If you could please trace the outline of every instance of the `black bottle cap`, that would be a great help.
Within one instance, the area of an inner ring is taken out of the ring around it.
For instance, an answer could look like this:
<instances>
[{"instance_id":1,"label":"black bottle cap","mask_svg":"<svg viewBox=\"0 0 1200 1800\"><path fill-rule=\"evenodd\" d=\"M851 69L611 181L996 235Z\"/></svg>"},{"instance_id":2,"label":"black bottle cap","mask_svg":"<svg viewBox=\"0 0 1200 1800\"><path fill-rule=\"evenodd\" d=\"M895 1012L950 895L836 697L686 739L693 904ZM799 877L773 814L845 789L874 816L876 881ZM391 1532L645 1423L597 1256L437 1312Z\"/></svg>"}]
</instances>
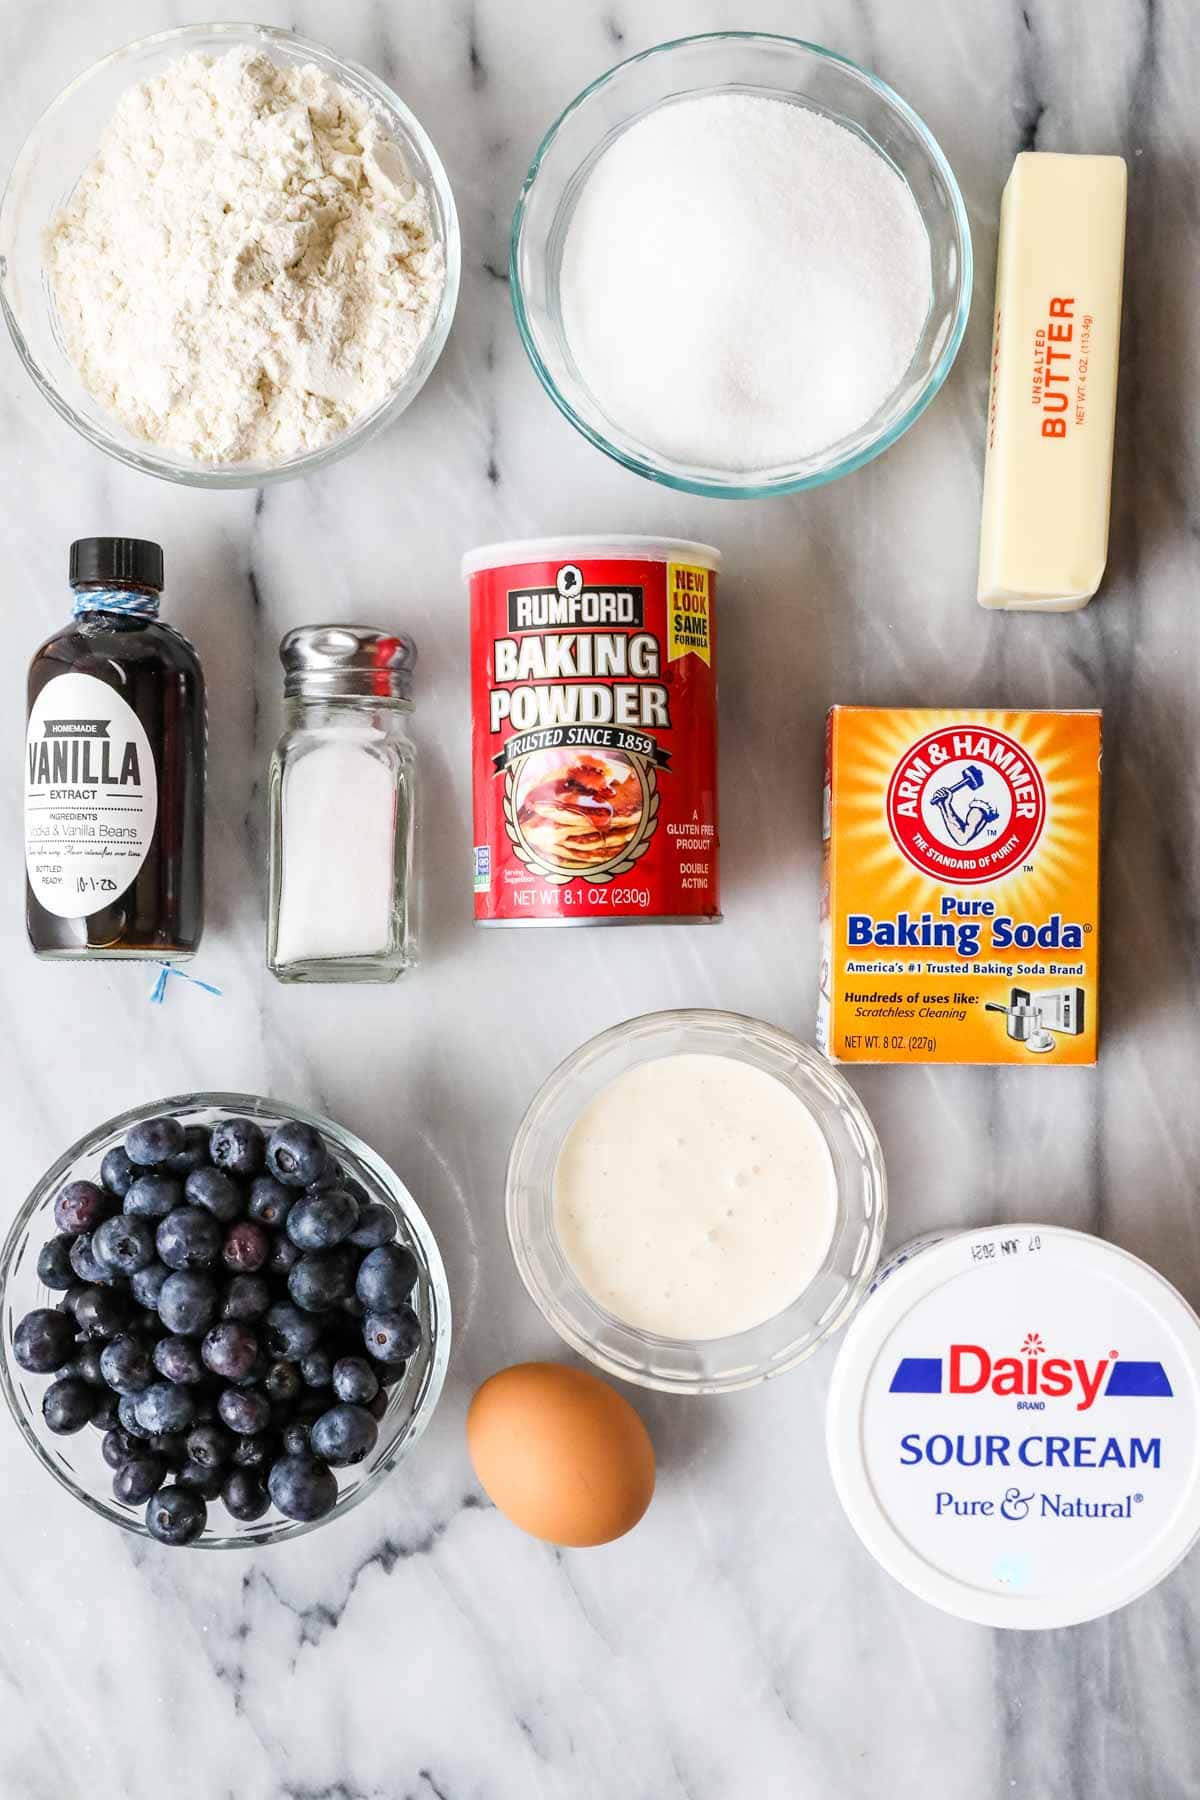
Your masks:
<instances>
[{"instance_id":1,"label":"black bottle cap","mask_svg":"<svg viewBox=\"0 0 1200 1800\"><path fill-rule=\"evenodd\" d=\"M92 583L143 588L161 592L163 585L163 551L156 542L120 537L94 537L73 541L70 551L70 582L73 587Z\"/></svg>"}]
</instances>

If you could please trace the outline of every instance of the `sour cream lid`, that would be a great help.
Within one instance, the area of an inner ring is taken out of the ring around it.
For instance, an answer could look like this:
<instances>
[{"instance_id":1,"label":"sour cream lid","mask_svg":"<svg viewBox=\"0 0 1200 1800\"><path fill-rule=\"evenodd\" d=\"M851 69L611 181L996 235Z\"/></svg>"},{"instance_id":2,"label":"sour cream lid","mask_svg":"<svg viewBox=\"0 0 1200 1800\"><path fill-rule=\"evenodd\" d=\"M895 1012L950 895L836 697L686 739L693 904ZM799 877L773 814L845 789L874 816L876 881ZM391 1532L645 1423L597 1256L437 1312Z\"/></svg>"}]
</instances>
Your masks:
<instances>
[{"instance_id":1,"label":"sour cream lid","mask_svg":"<svg viewBox=\"0 0 1200 1800\"><path fill-rule=\"evenodd\" d=\"M827 1443L835 1485L852 1526L881 1565L915 1594L962 1619L995 1626L1031 1629L1065 1626L1103 1615L1147 1592L1179 1562L1200 1535L1200 1320L1174 1288L1147 1264L1101 1239L1057 1227L1011 1224L918 1239L884 1264L843 1341L828 1400Z\"/></svg>"}]
</instances>

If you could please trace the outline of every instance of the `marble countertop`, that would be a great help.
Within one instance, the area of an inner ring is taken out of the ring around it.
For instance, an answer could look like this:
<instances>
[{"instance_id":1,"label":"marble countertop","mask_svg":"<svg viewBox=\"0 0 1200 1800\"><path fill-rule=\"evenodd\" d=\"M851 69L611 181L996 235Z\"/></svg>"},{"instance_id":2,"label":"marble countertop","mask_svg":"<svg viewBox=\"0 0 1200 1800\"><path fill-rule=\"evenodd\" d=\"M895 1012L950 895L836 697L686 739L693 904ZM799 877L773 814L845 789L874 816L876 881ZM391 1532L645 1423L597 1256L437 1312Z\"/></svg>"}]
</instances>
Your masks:
<instances>
[{"instance_id":1,"label":"marble countertop","mask_svg":"<svg viewBox=\"0 0 1200 1800\"><path fill-rule=\"evenodd\" d=\"M1200 1790L1194 1666L1200 1644L1200 1555L1123 1613L1086 1627L1041 1635L990 1633L933 1612L879 1572L844 1521L826 1469L821 1421L833 1350L766 1388L719 1400L636 1396L661 1456L660 1492L642 1527L609 1549L563 1554L521 1537L477 1497L464 1447L463 1414L474 1385L504 1363L560 1350L521 1288L504 1241L501 1180L510 1137L535 1086L582 1038L638 1010L698 1003L759 1014L809 1038L815 1016L821 724L830 701L1105 707L1105 1046L1098 1070L862 1069L851 1077L880 1129L892 1179L891 1242L933 1225L1038 1217L1098 1231L1153 1261L1200 1302L1200 1114L1190 1082L1200 1054L1200 818L1193 798L1200 748L1197 476L1200 20L1188 0L757 0L462 0L461 5L259 0L258 16L315 35L388 77L432 131L461 207L466 262L457 324L435 377L399 427L318 479L229 496L177 491L106 462L59 422L0 344L0 496L7 631L0 714L15 769L28 654L66 613L65 552L72 536L115 531L159 538L167 553L170 615L199 645L211 686L210 927L196 971L223 989L220 1001L178 982L158 1008L146 969L37 965L22 941L19 783L0 784L7 887L0 915L5 1207L68 1142L99 1119L153 1094L221 1086L288 1096L340 1119L378 1147L418 1194L444 1247L458 1319L449 1381L429 1436L369 1503L326 1531L256 1555L183 1556L113 1531L60 1493L0 1419L0 1795L22 1800L919 1800L1191 1800ZM856 476L807 497L733 506L675 495L628 476L577 438L541 393L515 336L504 271L510 209L537 139L564 102L613 60L679 32L738 26L790 31L846 51L890 80L931 124L963 184L979 272L966 345L941 397L899 447ZM595 528L693 535L722 545L724 925L710 931L475 933L470 923L464 547L496 538ZM1130 161L1130 227L1112 556L1101 598L1084 614L1025 618L977 610L973 594L999 189L1017 149L1121 151ZM285 990L263 970L264 771L279 712L278 637L317 615L396 622L421 644L416 730L425 769L423 968L394 989ZM0 165L62 84L109 48L190 16L170 0L0 0Z\"/></svg>"}]
</instances>

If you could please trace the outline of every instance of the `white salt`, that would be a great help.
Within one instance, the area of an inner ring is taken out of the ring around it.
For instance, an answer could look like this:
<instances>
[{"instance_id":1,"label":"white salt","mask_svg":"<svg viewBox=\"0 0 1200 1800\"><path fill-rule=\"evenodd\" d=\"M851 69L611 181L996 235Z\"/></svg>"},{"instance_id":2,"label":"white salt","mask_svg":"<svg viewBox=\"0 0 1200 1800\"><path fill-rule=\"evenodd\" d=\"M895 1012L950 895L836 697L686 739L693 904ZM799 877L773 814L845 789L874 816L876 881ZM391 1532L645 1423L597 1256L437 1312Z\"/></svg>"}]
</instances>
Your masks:
<instances>
[{"instance_id":1,"label":"white salt","mask_svg":"<svg viewBox=\"0 0 1200 1800\"><path fill-rule=\"evenodd\" d=\"M581 378L610 420L642 444L674 460L714 470L763 471L814 456L865 424L900 383L918 345L931 300L930 245L908 184L857 134L800 105L758 96L733 94L688 98L666 104L629 127L605 150L586 179L565 237L560 282L563 325Z\"/></svg>"},{"instance_id":2,"label":"white salt","mask_svg":"<svg viewBox=\"0 0 1200 1800\"><path fill-rule=\"evenodd\" d=\"M310 749L286 765L281 805L282 869L276 960L283 965L310 960L380 954L389 946L395 888L396 785L393 770L365 745L340 738Z\"/></svg>"}]
</instances>

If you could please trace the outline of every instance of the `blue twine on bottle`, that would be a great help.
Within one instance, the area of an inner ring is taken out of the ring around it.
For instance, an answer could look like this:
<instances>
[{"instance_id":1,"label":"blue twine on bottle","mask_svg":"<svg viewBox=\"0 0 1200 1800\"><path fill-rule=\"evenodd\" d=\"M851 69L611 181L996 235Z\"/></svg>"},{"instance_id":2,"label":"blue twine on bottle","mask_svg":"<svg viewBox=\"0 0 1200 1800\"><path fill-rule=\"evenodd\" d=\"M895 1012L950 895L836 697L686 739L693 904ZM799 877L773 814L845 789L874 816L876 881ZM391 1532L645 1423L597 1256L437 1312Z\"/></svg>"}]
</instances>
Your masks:
<instances>
[{"instance_id":1,"label":"blue twine on bottle","mask_svg":"<svg viewBox=\"0 0 1200 1800\"><path fill-rule=\"evenodd\" d=\"M160 600L157 594L117 588L87 588L74 590L73 614L77 617L89 612L101 611L146 616L157 616Z\"/></svg>"},{"instance_id":2,"label":"blue twine on bottle","mask_svg":"<svg viewBox=\"0 0 1200 1800\"><path fill-rule=\"evenodd\" d=\"M219 987L202 980L171 964L163 962L149 999L150 1003L161 1005L164 1001L170 977L176 976L217 997L223 997L222 991Z\"/></svg>"}]
</instances>

